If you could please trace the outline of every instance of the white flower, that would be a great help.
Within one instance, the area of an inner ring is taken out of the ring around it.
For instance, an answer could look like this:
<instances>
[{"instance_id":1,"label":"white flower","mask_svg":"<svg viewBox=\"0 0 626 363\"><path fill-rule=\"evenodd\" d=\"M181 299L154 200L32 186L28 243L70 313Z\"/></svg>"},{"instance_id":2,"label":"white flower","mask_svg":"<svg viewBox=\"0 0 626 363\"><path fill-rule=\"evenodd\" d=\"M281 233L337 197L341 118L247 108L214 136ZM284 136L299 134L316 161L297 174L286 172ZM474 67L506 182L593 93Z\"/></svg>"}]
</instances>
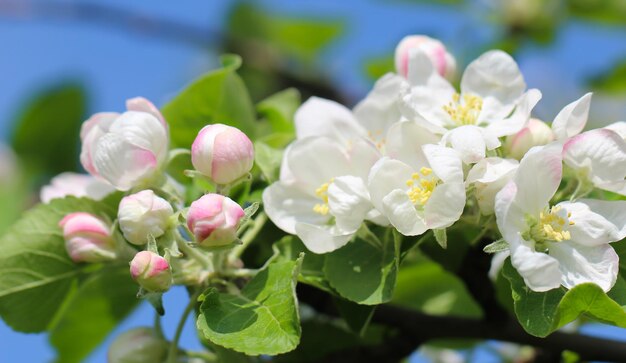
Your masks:
<instances>
[{"instance_id":1,"label":"white flower","mask_svg":"<svg viewBox=\"0 0 626 363\"><path fill-rule=\"evenodd\" d=\"M603 128L611 130L615 132L621 137L626 140L626 121L620 121L613 123L606 126Z\"/></svg>"},{"instance_id":2,"label":"white flower","mask_svg":"<svg viewBox=\"0 0 626 363\"><path fill-rule=\"evenodd\" d=\"M368 180L368 187L372 202L376 208L382 213L399 232L405 235L419 235L429 229L446 228L459 219L465 205L465 187L463 183L463 173L462 164L457 152L449 148L432 144L423 145L418 142L413 143L413 151L410 147L411 133L405 132L405 142L393 152L395 159L384 157L372 167ZM420 127L410 122L403 122L399 128L410 129L420 129ZM421 129L425 135L428 131Z\"/></svg>"},{"instance_id":3,"label":"white flower","mask_svg":"<svg viewBox=\"0 0 626 363\"><path fill-rule=\"evenodd\" d=\"M443 77L450 79L454 76L456 69L456 62L453 56L447 51L445 46L438 40L424 35L410 35L403 38L396 47L395 54L395 60L396 72L404 77L407 77L409 64L410 54L418 49L422 51L428 56L438 73Z\"/></svg>"},{"instance_id":4,"label":"white flower","mask_svg":"<svg viewBox=\"0 0 626 363\"><path fill-rule=\"evenodd\" d=\"M565 163L571 168L576 171L578 177L590 180L593 185L598 188L626 195L626 141L615 132L608 129L596 129L571 137L565 144L563 150L563 155Z\"/></svg>"},{"instance_id":5,"label":"white flower","mask_svg":"<svg viewBox=\"0 0 626 363\"><path fill-rule=\"evenodd\" d=\"M416 51L411 55L408 78L411 87L409 92L403 96L403 112L406 117L419 123L433 132L444 135L441 142L445 145L449 145L459 152L465 163L474 163L485 157L485 150L492 150L500 146L499 137L515 134L525 126L532 110L541 97L541 93L534 88L524 93L526 85L515 61L507 54L501 51L491 51L487 52L471 63L466 69L461 80L460 93L457 93L451 84L439 75L424 52Z\"/></svg>"},{"instance_id":6,"label":"white flower","mask_svg":"<svg viewBox=\"0 0 626 363\"><path fill-rule=\"evenodd\" d=\"M552 129L557 140L564 140L579 134L583 130L587 123L591 100L592 95L591 93L587 93L577 100L565 106L555 118L552 124Z\"/></svg>"},{"instance_id":7,"label":"white flower","mask_svg":"<svg viewBox=\"0 0 626 363\"><path fill-rule=\"evenodd\" d=\"M496 195L495 211L498 227L510 247L512 265L517 269L528 287L535 291L546 291L563 285L568 288L587 282L597 283L604 291L609 291L616 281L618 269L618 256L608 243L620 240L626 236L626 201L616 201L582 200L575 202L562 202L552 207L548 204L560 184L562 174L561 143L554 143L545 146L532 148L521 161L514 178Z\"/></svg>"},{"instance_id":8,"label":"white flower","mask_svg":"<svg viewBox=\"0 0 626 363\"><path fill-rule=\"evenodd\" d=\"M144 190L137 193L124 197L120 202L118 212L118 222L125 238L134 245L145 245L148 241L148 235L158 238L164 234L168 227L169 219L173 214L173 208L166 200L158 196L151 190Z\"/></svg>"},{"instance_id":9,"label":"white flower","mask_svg":"<svg viewBox=\"0 0 626 363\"><path fill-rule=\"evenodd\" d=\"M168 132L167 125L158 110L147 100L140 98L136 98L127 101L128 111L122 114L112 113L99 113L94 115L83 124L81 131L82 149L80 158L83 166L91 175L106 180L118 189L125 191L149 182L155 177L167 158L168 142Z\"/></svg>"},{"instance_id":10,"label":"white flower","mask_svg":"<svg viewBox=\"0 0 626 363\"><path fill-rule=\"evenodd\" d=\"M43 203L47 203L56 198L62 198L66 196L87 197L96 200L102 199L115 190L111 185L98 179L86 174L81 174L70 172L65 172L53 177L49 184L43 187L40 192L40 199Z\"/></svg>"},{"instance_id":11,"label":"white flower","mask_svg":"<svg viewBox=\"0 0 626 363\"><path fill-rule=\"evenodd\" d=\"M496 157L488 157L476 163L468 173L466 181L466 185L474 184L474 191L481 213L485 215L492 214L494 211L495 196L508 182L513 176L518 166L518 162L513 159L504 159Z\"/></svg>"},{"instance_id":12,"label":"white flower","mask_svg":"<svg viewBox=\"0 0 626 363\"><path fill-rule=\"evenodd\" d=\"M530 118L528 124L521 130L515 134L507 136L504 146L504 150L506 155L515 159L520 160L531 147L545 145L555 140L555 136L550 126L544 122L538 119Z\"/></svg>"},{"instance_id":13,"label":"white flower","mask_svg":"<svg viewBox=\"0 0 626 363\"><path fill-rule=\"evenodd\" d=\"M326 137L308 137L296 141L286 150L285 162L289 170L289 178L275 182L263 192L263 201L265 210L271 220L280 228L288 233L297 234L309 250L315 253L326 253L340 248L349 241L366 218L380 222L380 215L373 211L366 185L367 173L380 156L375 147L367 141L356 139L349 148L333 139Z\"/></svg>"}]
</instances>

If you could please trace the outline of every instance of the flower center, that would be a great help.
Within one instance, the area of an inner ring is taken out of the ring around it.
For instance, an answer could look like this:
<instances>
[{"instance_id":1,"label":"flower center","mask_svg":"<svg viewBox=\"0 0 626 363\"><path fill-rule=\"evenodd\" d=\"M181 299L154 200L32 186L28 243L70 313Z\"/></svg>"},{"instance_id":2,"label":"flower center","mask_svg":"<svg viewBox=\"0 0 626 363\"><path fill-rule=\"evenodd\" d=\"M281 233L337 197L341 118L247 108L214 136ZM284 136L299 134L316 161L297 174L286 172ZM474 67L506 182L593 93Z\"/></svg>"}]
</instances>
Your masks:
<instances>
[{"instance_id":1,"label":"flower center","mask_svg":"<svg viewBox=\"0 0 626 363\"><path fill-rule=\"evenodd\" d=\"M375 145L379 150L382 150L386 142L386 140L383 133L383 130L377 130L373 131L368 131L368 137Z\"/></svg>"},{"instance_id":2,"label":"flower center","mask_svg":"<svg viewBox=\"0 0 626 363\"><path fill-rule=\"evenodd\" d=\"M455 122L456 126L471 125L475 125L482 109L483 101L481 97L469 94L464 94L462 98L457 92L452 96L452 101L447 105L443 106L444 111L449 114L452 120Z\"/></svg>"},{"instance_id":3,"label":"flower center","mask_svg":"<svg viewBox=\"0 0 626 363\"><path fill-rule=\"evenodd\" d=\"M426 167L422 167L419 172L415 172L411 175L411 179L407 180L406 184L409 188L407 194L414 205L419 206L424 206L431 196L438 183L438 179L434 175L430 176L432 173L432 169Z\"/></svg>"},{"instance_id":4,"label":"flower center","mask_svg":"<svg viewBox=\"0 0 626 363\"><path fill-rule=\"evenodd\" d=\"M334 180L334 178L330 178L329 182L324 183L319 187L315 191L315 195L322 200L322 203L318 203L313 206L313 211L321 215L326 215L329 213L328 196L328 189L330 185Z\"/></svg>"},{"instance_id":5,"label":"flower center","mask_svg":"<svg viewBox=\"0 0 626 363\"><path fill-rule=\"evenodd\" d=\"M540 213L539 221L530 227L530 237L537 242L550 241L560 242L564 240L571 240L571 233L567 230L567 226L574 225L574 222L567 219L572 216L571 214L559 206L554 206L550 209L546 208L543 212Z\"/></svg>"}]
</instances>

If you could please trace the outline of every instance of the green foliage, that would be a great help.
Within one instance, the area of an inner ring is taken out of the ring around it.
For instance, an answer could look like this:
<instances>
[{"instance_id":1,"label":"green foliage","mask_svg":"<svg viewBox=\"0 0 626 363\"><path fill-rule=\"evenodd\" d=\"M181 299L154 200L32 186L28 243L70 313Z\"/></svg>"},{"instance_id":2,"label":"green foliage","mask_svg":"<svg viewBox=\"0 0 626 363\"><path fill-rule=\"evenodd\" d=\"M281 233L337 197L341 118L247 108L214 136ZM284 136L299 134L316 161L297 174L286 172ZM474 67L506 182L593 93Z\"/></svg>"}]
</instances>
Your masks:
<instances>
[{"instance_id":1,"label":"green foliage","mask_svg":"<svg viewBox=\"0 0 626 363\"><path fill-rule=\"evenodd\" d=\"M289 235L274 244L275 257L276 261L288 261L297 259L301 254L305 254L300 269L300 273L298 277L299 281L332 293L332 289L326 280L323 270L325 259L327 255L320 255L309 252L298 237Z\"/></svg>"},{"instance_id":2,"label":"green foliage","mask_svg":"<svg viewBox=\"0 0 626 363\"><path fill-rule=\"evenodd\" d=\"M57 312L74 286L81 271L81 266L73 263L66 252L61 230L58 223L66 214L79 211L87 212L106 217L111 217L116 213L115 208L87 199L69 198L57 199L48 204L37 206L25 214L0 240L0 248L3 252L0 261L0 315L6 323L18 331L29 332L39 332L45 330L54 319Z\"/></svg>"},{"instance_id":3,"label":"green foliage","mask_svg":"<svg viewBox=\"0 0 626 363\"><path fill-rule=\"evenodd\" d=\"M137 290L137 285L130 277L127 264L108 266L90 276L78 289L64 306L50 331L50 341L57 351L57 361L66 363L81 362L136 306L140 300L136 298Z\"/></svg>"},{"instance_id":4,"label":"green foliage","mask_svg":"<svg viewBox=\"0 0 626 363\"><path fill-rule=\"evenodd\" d=\"M444 269L439 265L422 256L418 256L416 260L403 264L398 274L397 285L393 295L392 303L415 309L424 313L432 315L450 315L474 318L482 317L482 311L480 307L473 299L460 279Z\"/></svg>"},{"instance_id":5,"label":"green foliage","mask_svg":"<svg viewBox=\"0 0 626 363\"><path fill-rule=\"evenodd\" d=\"M200 315L197 321L197 326L202 336L215 344L250 355L258 355L263 354L272 355L284 353L293 350L299 344L301 331L298 310L298 305L295 293L295 286L302 261L302 256L296 260L271 263L251 280L239 294L223 293L214 288L209 288L203 295L203 302L200 308Z\"/></svg>"},{"instance_id":6,"label":"green foliage","mask_svg":"<svg viewBox=\"0 0 626 363\"><path fill-rule=\"evenodd\" d=\"M595 90L610 93L622 93L626 92L626 62L622 62L612 67L609 71L591 78L589 81L590 86Z\"/></svg>"},{"instance_id":7,"label":"green foliage","mask_svg":"<svg viewBox=\"0 0 626 363\"><path fill-rule=\"evenodd\" d=\"M394 72L395 70L394 58L391 56L382 56L378 57L372 58L365 62L365 72L368 77L374 80L378 79L388 72Z\"/></svg>"},{"instance_id":8,"label":"green foliage","mask_svg":"<svg viewBox=\"0 0 626 363\"><path fill-rule=\"evenodd\" d=\"M17 121L17 125L12 138L13 147L16 153L32 164L36 168L49 174L56 174L63 171L76 170L79 150L79 138L80 126L85 117L87 109L85 92L82 87L76 84L62 84L53 87L37 96L25 107Z\"/></svg>"},{"instance_id":9,"label":"green foliage","mask_svg":"<svg viewBox=\"0 0 626 363\"><path fill-rule=\"evenodd\" d=\"M546 292L535 292L526 287L522 278L513 267L508 259L504 266L503 274L510 281L516 314L520 323L527 332L535 336L544 337L561 327L583 315L590 316L601 321L622 327L626 327L626 313L623 307L608 296L597 285L590 283L581 284L568 291L563 288L554 289Z\"/></svg>"},{"instance_id":10,"label":"green foliage","mask_svg":"<svg viewBox=\"0 0 626 363\"><path fill-rule=\"evenodd\" d=\"M273 148L261 141L257 141L254 143L255 155L255 163L261 171L268 183L272 183L278 179L281 162L282 162L283 150Z\"/></svg>"},{"instance_id":11,"label":"green foliage","mask_svg":"<svg viewBox=\"0 0 626 363\"><path fill-rule=\"evenodd\" d=\"M253 105L245 85L235 71L241 66L241 58L235 55L227 55L222 57L222 68L209 72L192 83L161 109L162 113L169 124L172 143L179 147L190 147L201 128L209 124L221 123L237 127L253 139L256 132L256 123Z\"/></svg>"},{"instance_id":12,"label":"green foliage","mask_svg":"<svg viewBox=\"0 0 626 363\"><path fill-rule=\"evenodd\" d=\"M293 134L295 132L294 121L294 115L301 103L301 96L298 90L293 88L290 88L277 93L263 100L256 105L257 112L269 123L273 132Z\"/></svg>"},{"instance_id":13,"label":"green foliage","mask_svg":"<svg viewBox=\"0 0 626 363\"><path fill-rule=\"evenodd\" d=\"M381 241L367 241L359 236L345 246L333 252L326 255L324 266L324 273L329 283L337 293L348 300L367 305L381 304L390 300L395 287L399 261L399 241L389 235Z\"/></svg>"}]
</instances>

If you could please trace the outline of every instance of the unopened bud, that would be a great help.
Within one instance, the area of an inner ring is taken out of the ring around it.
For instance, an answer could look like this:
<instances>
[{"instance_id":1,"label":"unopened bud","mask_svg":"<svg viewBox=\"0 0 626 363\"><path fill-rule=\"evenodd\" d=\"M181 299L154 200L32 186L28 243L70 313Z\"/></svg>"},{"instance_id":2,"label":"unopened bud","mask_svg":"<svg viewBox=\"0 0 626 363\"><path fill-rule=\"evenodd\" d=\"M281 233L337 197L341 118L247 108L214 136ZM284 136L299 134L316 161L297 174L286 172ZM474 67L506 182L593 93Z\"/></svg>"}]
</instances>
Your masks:
<instances>
[{"instance_id":1,"label":"unopened bud","mask_svg":"<svg viewBox=\"0 0 626 363\"><path fill-rule=\"evenodd\" d=\"M119 206L118 217L119 224L125 238L130 242L136 245L143 245L147 243L147 236L151 235L156 238L164 234L167 228L169 219L173 214L172 206L164 199L155 195L152 190L143 190L143 191L124 197L121 201Z\"/></svg>"},{"instance_id":2,"label":"unopened bud","mask_svg":"<svg viewBox=\"0 0 626 363\"><path fill-rule=\"evenodd\" d=\"M125 332L121 334L114 340L109 349L108 354L108 363L143 363L162 362L166 355L168 346L167 342L157 335L153 328L139 327Z\"/></svg>"},{"instance_id":3,"label":"unopened bud","mask_svg":"<svg viewBox=\"0 0 626 363\"><path fill-rule=\"evenodd\" d=\"M192 145L191 151L192 157L192 163L195 169L215 182L219 184L228 184L244 176L251 170L254 160L254 151L252 143L248 137L238 129L233 127L221 124L207 125L201 130Z\"/></svg>"},{"instance_id":4,"label":"unopened bud","mask_svg":"<svg viewBox=\"0 0 626 363\"><path fill-rule=\"evenodd\" d=\"M456 62L453 56L447 52L446 48L440 41L424 35L411 35L403 38L397 46L395 52L395 63L397 73L406 78L408 75L409 61L411 52L418 48L424 52L432 62L439 74L444 77L449 79L454 76L456 69Z\"/></svg>"},{"instance_id":5,"label":"unopened bud","mask_svg":"<svg viewBox=\"0 0 626 363\"><path fill-rule=\"evenodd\" d=\"M194 235L198 244L205 247L226 245L233 242L237 236L237 231L239 224L245 213L241 207L235 202L229 198L218 194L207 194L191 204L187 217L187 223L190 230Z\"/></svg>"},{"instance_id":6,"label":"unopened bud","mask_svg":"<svg viewBox=\"0 0 626 363\"><path fill-rule=\"evenodd\" d=\"M108 225L98 218L88 213L80 212L67 214L59 223L63 230L66 249L69 255L74 262L100 262L115 259L115 244Z\"/></svg>"},{"instance_id":7,"label":"unopened bud","mask_svg":"<svg viewBox=\"0 0 626 363\"><path fill-rule=\"evenodd\" d=\"M164 258L155 253L148 251L142 251L137 253L131 262L130 269L131 277L141 286L146 290L152 292L160 292L167 291L172 284L172 273L168 261Z\"/></svg>"},{"instance_id":8,"label":"unopened bud","mask_svg":"<svg viewBox=\"0 0 626 363\"><path fill-rule=\"evenodd\" d=\"M534 146L546 145L555 139L555 136L552 130L547 124L540 120L532 118L528 122L527 126L515 134L507 137L505 143L504 148L508 156L520 160L525 155L527 151Z\"/></svg>"}]
</instances>

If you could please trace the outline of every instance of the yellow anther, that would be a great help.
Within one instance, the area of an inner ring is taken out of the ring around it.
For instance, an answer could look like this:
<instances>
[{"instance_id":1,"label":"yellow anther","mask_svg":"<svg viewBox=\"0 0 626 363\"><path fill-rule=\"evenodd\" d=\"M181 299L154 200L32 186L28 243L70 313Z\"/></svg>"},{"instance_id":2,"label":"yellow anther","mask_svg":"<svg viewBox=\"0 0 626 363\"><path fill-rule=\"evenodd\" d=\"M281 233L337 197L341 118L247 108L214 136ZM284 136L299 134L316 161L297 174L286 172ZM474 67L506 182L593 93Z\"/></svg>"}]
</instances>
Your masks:
<instances>
[{"instance_id":1,"label":"yellow anther","mask_svg":"<svg viewBox=\"0 0 626 363\"><path fill-rule=\"evenodd\" d=\"M329 213L328 198L328 189L330 185L334 182L334 178L330 178L329 182L323 184L315 190L315 195L322 200L323 203L319 203L314 205L313 210L315 212L322 215L326 215Z\"/></svg>"},{"instance_id":2,"label":"yellow anther","mask_svg":"<svg viewBox=\"0 0 626 363\"><path fill-rule=\"evenodd\" d=\"M415 172L411 174L411 178L417 180L421 178L421 177L418 172Z\"/></svg>"},{"instance_id":3,"label":"yellow anther","mask_svg":"<svg viewBox=\"0 0 626 363\"><path fill-rule=\"evenodd\" d=\"M564 240L571 240L571 233L563 228L574 223L565 219L571 216L571 213L558 213L563 209L559 206L555 206L550 209L547 209L540 213L538 224L531 229L531 235L537 242L552 241L560 242Z\"/></svg>"},{"instance_id":4,"label":"yellow anther","mask_svg":"<svg viewBox=\"0 0 626 363\"><path fill-rule=\"evenodd\" d=\"M432 169L426 167L422 167L421 169L420 167L420 173L425 176L427 176L431 174L432 173Z\"/></svg>"},{"instance_id":5,"label":"yellow anther","mask_svg":"<svg viewBox=\"0 0 626 363\"><path fill-rule=\"evenodd\" d=\"M431 196L439 180L434 177L427 178L432 172L431 168L423 167L419 171L411 174L411 179L406 181L406 185L410 188L407 192L408 197L414 205L421 206L425 205Z\"/></svg>"},{"instance_id":6,"label":"yellow anther","mask_svg":"<svg viewBox=\"0 0 626 363\"><path fill-rule=\"evenodd\" d=\"M469 94L464 94L461 101L460 94L456 93L452 97L452 101L447 105L443 106L444 111L450 116L457 126L468 125L475 125L481 110L482 110L483 101L481 97Z\"/></svg>"},{"instance_id":7,"label":"yellow anther","mask_svg":"<svg viewBox=\"0 0 626 363\"><path fill-rule=\"evenodd\" d=\"M414 185L414 181L411 179L412 180L407 180L406 183L406 185L410 187Z\"/></svg>"}]
</instances>

